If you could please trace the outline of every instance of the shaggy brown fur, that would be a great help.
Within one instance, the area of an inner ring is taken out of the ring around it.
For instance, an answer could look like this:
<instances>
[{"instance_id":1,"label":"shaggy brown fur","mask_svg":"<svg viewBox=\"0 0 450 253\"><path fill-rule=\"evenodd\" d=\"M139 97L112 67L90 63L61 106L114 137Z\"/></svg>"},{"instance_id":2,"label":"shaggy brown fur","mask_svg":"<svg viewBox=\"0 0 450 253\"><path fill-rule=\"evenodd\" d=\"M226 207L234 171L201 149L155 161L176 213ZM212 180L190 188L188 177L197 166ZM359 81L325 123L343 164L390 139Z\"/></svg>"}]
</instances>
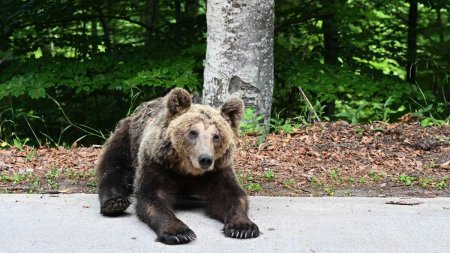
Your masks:
<instances>
[{"instance_id":1,"label":"shaggy brown fur","mask_svg":"<svg viewBox=\"0 0 450 253\"><path fill-rule=\"evenodd\" d=\"M251 238L259 236L259 229L248 217L248 199L246 193L239 185L234 174L232 156L235 146L234 142L243 113L243 102L236 98L230 99L218 110L202 105L193 105L189 93L183 89L175 88L167 96L142 104L133 115L122 120L106 144L97 166L98 180L98 189L102 214L108 216L121 215L130 205L128 198L133 191L137 199L136 210L138 217L155 231L159 241L168 244L177 244L186 243L195 239L196 235L189 227L176 217L172 211L178 195L191 196L198 196L205 201L208 214L224 223L224 236L236 238Z\"/></svg>"}]
</instances>

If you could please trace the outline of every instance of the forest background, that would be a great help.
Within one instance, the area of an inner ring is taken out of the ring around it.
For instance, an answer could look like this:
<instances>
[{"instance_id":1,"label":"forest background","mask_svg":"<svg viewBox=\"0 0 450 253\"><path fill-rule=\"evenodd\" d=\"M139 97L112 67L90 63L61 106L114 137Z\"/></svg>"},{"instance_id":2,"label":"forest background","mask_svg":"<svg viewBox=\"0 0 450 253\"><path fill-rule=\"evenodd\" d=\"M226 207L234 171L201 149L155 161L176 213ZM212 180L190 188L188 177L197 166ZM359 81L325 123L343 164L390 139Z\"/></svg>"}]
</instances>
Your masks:
<instances>
[{"instance_id":1,"label":"forest background","mask_svg":"<svg viewBox=\"0 0 450 253\"><path fill-rule=\"evenodd\" d=\"M206 46L206 4L204 0L91 1L87 0L61 1L26 0L22 1L4 0L0 9L0 139L3 147L15 144L49 145L100 144L106 139L118 120L131 113L139 103L163 95L174 86L183 87L197 95L201 94ZM450 124L450 87L449 83L450 47L450 2L438 0L421 1L343 0L276 0L275 5L274 88L271 130L289 132L300 125L319 120L328 121L344 120L354 124L377 122L396 122L403 116L413 117L424 126ZM257 121L258 117L250 107L246 113L247 124L243 126L244 133L254 131L256 126L248 122Z\"/></svg>"}]
</instances>

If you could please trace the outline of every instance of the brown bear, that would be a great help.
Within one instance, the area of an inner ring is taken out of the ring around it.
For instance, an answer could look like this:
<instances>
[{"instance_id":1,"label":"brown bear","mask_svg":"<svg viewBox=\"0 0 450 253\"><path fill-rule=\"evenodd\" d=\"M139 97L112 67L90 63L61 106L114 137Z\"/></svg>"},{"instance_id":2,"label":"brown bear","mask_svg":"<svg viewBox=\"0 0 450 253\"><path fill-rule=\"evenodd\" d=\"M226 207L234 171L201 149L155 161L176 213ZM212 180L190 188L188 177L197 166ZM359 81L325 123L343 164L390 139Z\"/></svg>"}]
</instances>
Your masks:
<instances>
[{"instance_id":1,"label":"brown bear","mask_svg":"<svg viewBox=\"0 0 450 253\"><path fill-rule=\"evenodd\" d=\"M228 100L217 110L205 105L193 104L189 93L183 89L175 88L168 95L140 105L135 113L119 122L118 126L105 145L97 164L98 190L102 215L113 216L123 214L130 204L128 197L134 192L136 199L136 212L138 217L155 231L158 241L168 244L178 244L187 243L195 239L196 235L187 225L177 218L172 210L179 196L198 196L204 201L207 212L210 216L223 222L225 236L235 238L253 238L259 236L259 227L248 218L248 197L237 181L233 167L233 153L240 120L242 119L244 107L242 100L234 97Z\"/></svg>"}]
</instances>

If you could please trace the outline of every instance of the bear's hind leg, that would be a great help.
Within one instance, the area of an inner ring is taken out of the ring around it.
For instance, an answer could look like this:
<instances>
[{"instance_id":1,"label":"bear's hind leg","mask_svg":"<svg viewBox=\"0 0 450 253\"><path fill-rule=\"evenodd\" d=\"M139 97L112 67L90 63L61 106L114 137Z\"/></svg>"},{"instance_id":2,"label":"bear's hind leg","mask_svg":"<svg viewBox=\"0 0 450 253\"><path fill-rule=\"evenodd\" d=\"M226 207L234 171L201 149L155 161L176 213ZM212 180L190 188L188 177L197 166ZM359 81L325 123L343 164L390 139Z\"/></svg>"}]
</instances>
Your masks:
<instances>
[{"instance_id":1,"label":"bear's hind leg","mask_svg":"<svg viewBox=\"0 0 450 253\"><path fill-rule=\"evenodd\" d=\"M122 214L128 207L131 203L128 199L133 190L134 167L133 169L130 153L128 129L129 128L124 127L118 128L106 145L97 167L98 185L98 191L101 208L101 214L108 216L114 216Z\"/></svg>"}]
</instances>

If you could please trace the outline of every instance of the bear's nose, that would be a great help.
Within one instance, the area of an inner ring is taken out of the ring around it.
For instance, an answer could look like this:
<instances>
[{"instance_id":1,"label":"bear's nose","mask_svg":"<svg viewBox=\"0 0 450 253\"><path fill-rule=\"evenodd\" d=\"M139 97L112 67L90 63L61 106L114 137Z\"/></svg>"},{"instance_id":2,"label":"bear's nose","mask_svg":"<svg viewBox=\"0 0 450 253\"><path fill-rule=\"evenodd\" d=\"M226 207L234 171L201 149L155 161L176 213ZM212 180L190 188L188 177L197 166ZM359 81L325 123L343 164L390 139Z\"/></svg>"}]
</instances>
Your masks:
<instances>
[{"instance_id":1,"label":"bear's nose","mask_svg":"<svg viewBox=\"0 0 450 253\"><path fill-rule=\"evenodd\" d=\"M213 161L212 156L204 154L203 154L198 157L198 161L200 165L203 170L207 170L211 165Z\"/></svg>"}]
</instances>

